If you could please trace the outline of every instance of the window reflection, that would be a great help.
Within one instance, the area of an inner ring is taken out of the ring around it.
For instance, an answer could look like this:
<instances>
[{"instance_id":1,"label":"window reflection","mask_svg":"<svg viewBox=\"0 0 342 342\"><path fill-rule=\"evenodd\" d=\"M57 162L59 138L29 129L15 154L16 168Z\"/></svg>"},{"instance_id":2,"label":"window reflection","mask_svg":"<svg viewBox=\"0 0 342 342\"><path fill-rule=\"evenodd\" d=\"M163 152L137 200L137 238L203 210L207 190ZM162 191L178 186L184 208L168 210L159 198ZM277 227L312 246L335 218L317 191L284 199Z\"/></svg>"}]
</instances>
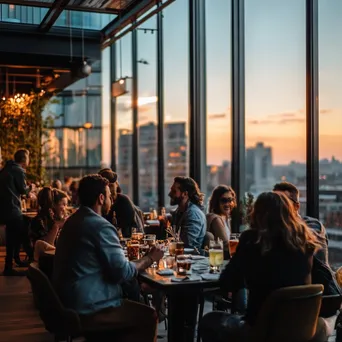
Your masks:
<instances>
[{"instance_id":1,"label":"window reflection","mask_svg":"<svg viewBox=\"0 0 342 342\"><path fill-rule=\"evenodd\" d=\"M118 180L123 193L128 195L132 198L133 194L132 187L132 128L132 98L131 91L132 63L131 34L127 34L117 43L116 50L116 73L118 78L125 78L126 93L116 98L116 109L117 113L116 126L116 134L117 140L116 144L117 166Z\"/></svg>"},{"instance_id":2,"label":"window reflection","mask_svg":"<svg viewBox=\"0 0 342 342\"><path fill-rule=\"evenodd\" d=\"M188 165L188 109L189 105L188 100L188 91L189 83L188 76L189 72L188 65L189 52L188 29L189 0L180 0L173 3L163 11L163 40L168 43L164 45L164 123L164 145L165 205L169 207L169 199L168 195L170 187L175 176L186 176L189 174ZM179 24L174 25L175 21Z\"/></svg>"},{"instance_id":3,"label":"window reflection","mask_svg":"<svg viewBox=\"0 0 342 342\"><path fill-rule=\"evenodd\" d=\"M156 40L156 35L149 31L156 29L156 17L154 16L143 24L138 31L138 98L138 124L139 146L139 205L145 211L152 207L156 209L158 201L158 194L157 189L158 185L157 170L157 119L156 104L157 100L156 95L156 69L157 65L156 58L157 51Z\"/></svg>"}]
</instances>

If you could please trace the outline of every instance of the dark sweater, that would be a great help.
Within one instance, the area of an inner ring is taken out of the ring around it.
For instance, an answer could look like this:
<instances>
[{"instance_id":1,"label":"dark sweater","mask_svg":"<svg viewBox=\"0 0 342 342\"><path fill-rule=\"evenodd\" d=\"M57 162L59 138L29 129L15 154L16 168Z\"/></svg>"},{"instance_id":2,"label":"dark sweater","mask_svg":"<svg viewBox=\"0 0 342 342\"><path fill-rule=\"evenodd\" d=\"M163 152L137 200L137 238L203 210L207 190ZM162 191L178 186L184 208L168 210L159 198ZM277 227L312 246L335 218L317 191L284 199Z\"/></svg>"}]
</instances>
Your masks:
<instances>
[{"instance_id":1,"label":"dark sweater","mask_svg":"<svg viewBox=\"0 0 342 342\"><path fill-rule=\"evenodd\" d=\"M20 195L25 195L30 191L26 184L26 179L25 170L18 164L13 161L8 161L4 167L0 172L0 221L5 221L17 217L21 215L21 202Z\"/></svg>"},{"instance_id":2,"label":"dark sweater","mask_svg":"<svg viewBox=\"0 0 342 342\"><path fill-rule=\"evenodd\" d=\"M249 290L249 296L246 317L246 321L251 325L253 325L260 309L267 296L273 291L282 287L302 285L311 283L312 255L306 255L299 251L290 250L280 244L271 251L264 255L261 254L260 244L256 244L257 238L257 232L253 230L248 230L242 233L236 253L221 275L220 280L222 289L227 292L234 292L241 288L247 287Z\"/></svg>"},{"instance_id":3,"label":"dark sweater","mask_svg":"<svg viewBox=\"0 0 342 342\"><path fill-rule=\"evenodd\" d=\"M123 237L131 237L132 227L136 227L135 218L134 204L129 198L129 197L123 194L117 194L117 198L112 206L110 211L106 218L109 222L113 224L113 213L115 212L116 214L117 228L120 228L122 231Z\"/></svg>"}]
</instances>

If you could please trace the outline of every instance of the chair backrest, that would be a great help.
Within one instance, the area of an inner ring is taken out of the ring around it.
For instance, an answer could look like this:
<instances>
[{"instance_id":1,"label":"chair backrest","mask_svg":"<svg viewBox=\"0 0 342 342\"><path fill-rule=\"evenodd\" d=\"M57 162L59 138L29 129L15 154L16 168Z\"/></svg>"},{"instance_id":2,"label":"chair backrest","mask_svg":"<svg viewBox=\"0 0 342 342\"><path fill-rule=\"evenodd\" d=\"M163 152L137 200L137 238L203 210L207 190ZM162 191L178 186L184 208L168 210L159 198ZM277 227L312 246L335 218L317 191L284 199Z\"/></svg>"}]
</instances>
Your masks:
<instances>
[{"instance_id":1,"label":"chair backrest","mask_svg":"<svg viewBox=\"0 0 342 342\"><path fill-rule=\"evenodd\" d=\"M305 285L303 286L298 286L282 288L275 291L269 296L263 305L259 313L255 324L251 330L251 341L264 342L306 342L311 340L315 334L321 304L323 289L323 285Z\"/></svg>"},{"instance_id":2,"label":"chair backrest","mask_svg":"<svg viewBox=\"0 0 342 342\"><path fill-rule=\"evenodd\" d=\"M31 263L28 270L28 273L32 288L34 299L41 318L44 323L45 327L49 332L63 336L78 336L81 331L81 326L78 314L74 310L67 309L63 306L47 276L41 271L36 263Z\"/></svg>"}]
</instances>

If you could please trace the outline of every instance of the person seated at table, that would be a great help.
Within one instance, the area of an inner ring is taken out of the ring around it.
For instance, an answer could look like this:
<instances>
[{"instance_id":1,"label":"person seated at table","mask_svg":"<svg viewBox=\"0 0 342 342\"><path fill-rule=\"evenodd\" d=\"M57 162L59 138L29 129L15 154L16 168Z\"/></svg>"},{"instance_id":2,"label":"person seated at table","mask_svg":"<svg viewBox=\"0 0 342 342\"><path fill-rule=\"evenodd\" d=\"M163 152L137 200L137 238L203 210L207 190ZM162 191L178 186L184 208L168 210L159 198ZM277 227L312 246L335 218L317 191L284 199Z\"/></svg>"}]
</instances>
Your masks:
<instances>
[{"instance_id":1,"label":"person seated at table","mask_svg":"<svg viewBox=\"0 0 342 342\"><path fill-rule=\"evenodd\" d=\"M153 262L159 262L163 255L162 251L155 247L145 256L135 262L130 262L126 259L118 238L117 229L102 216L108 214L111 206L111 197L108 180L99 175L88 175L81 179L79 186L80 209L67 220L58 240L55 255L53 275L53 284L58 295L65 307L75 310L79 315L82 326L93 331L108 330L107 339L113 331L113 340L120 341L144 341L149 342L156 341L157 318L155 310L143 304L123 299L122 294L122 284L135 278L139 272L151 266Z\"/></svg>"},{"instance_id":2,"label":"person seated at table","mask_svg":"<svg viewBox=\"0 0 342 342\"><path fill-rule=\"evenodd\" d=\"M325 228L323 224L317 219L308 216L304 216L300 218L302 218L309 228L311 228L315 234L321 247L316 253L316 257L324 264L329 268L328 243L328 236ZM294 185L288 182L282 182L274 185L273 191L281 192L289 198L299 216L300 208L299 196L300 194L298 188Z\"/></svg>"},{"instance_id":3,"label":"person seated at table","mask_svg":"<svg viewBox=\"0 0 342 342\"><path fill-rule=\"evenodd\" d=\"M200 192L200 190L196 182L191 177L176 177L168 195L170 198L170 204L178 206L174 213L173 212L172 225L176 225L176 230L180 237L180 240L184 242L185 247L196 248L201 249L206 231L206 218L203 212L203 206L204 194Z\"/></svg>"},{"instance_id":4,"label":"person seated at table","mask_svg":"<svg viewBox=\"0 0 342 342\"><path fill-rule=\"evenodd\" d=\"M112 206L107 216L106 214L106 219L119 229L121 230L122 236L126 238L130 238L132 233L132 228L136 228L138 232L144 232L144 223L143 216L140 209L136 207L128 196L118 192L118 177L116 173L108 168L106 168L99 171L100 175L108 180L112 198Z\"/></svg>"},{"instance_id":5,"label":"person seated at table","mask_svg":"<svg viewBox=\"0 0 342 342\"><path fill-rule=\"evenodd\" d=\"M44 187L38 194L38 207L39 205L37 216L32 220L30 228L30 236L33 243L35 251L34 254L36 259L46 250L53 249L58 233L62 228L67 217L67 207L69 199L68 195L64 192L60 190L49 188L51 187ZM43 241L45 243L36 243L39 241Z\"/></svg>"},{"instance_id":6,"label":"person seated at table","mask_svg":"<svg viewBox=\"0 0 342 342\"><path fill-rule=\"evenodd\" d=\"M229 259L230 257L229 241L231 233L231 229L230 224L231 214L232 210L236 207L236 196L234 191L231 187L224 185L218 185L213 191L209 201L209 212L206 217L207 217L207 231L213 234L216 239L222 239L223 243L225 259Z\"/></svg>"},{"instance_id":7,"label":"person seated at table","mask_svg":"<svg viewBox=\"0 0 342 342\"><path fill-rule=\"evenodd\" d=\"M248 334L248 330L255 324L258 313L269 294L273 291L283 287L311 284L311 271L313 260L313 255L319 246L316 237L310 229L297 214L287 197L281 193L267 192L260 195L256 200L251 219L251 229L244 231L241 235L237 251L220 276L220 284L223 291L228 292L234 292L246 286L249 290L249 297L246 316L242 317L218 311L209 313L203 317L200 323L199 331L203 342L243 341Z\"/></svg>"},{"instance_id":8,"label":"person seated at table","mask_svg":"<svg viewBox=\"0 0 342 342\"><path fill-rule=\"evenodd\" d=\"M62 190L62 182L58 179L57 179L53 181L51 185L53 189L54 188L60 190Z\"/></svg>"}]
</instances>

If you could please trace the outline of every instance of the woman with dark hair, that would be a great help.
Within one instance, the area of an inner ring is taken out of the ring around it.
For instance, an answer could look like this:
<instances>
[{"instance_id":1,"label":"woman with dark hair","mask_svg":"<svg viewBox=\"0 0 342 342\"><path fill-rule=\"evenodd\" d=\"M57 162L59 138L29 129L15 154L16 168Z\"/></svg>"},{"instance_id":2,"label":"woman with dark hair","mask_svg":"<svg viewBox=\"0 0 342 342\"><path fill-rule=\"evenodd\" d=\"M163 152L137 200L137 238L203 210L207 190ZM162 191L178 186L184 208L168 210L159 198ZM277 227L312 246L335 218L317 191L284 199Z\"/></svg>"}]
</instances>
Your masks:
<instances>
[{"instance_id":1,"label":"woman with dark hair","mask_svg":"<svg viewBox=\"0 0 342 342\"><path fill-rule=\"evenodd\" d=\"M66 193L60 190L48 187L44 187L38 194L38 205L39 207L37 216L32 220L31 227L31 239L35 244L38 240L42 240L50 245L54 245L58 232L62 228L67 217L67 206L70 199Z\"/></svg>"},{"instance_id":2,"label":"woman with dark hair","mask_svg":"<svg viewBox=\"0 0 342 342\"><path fill-rule=\"evenodd\" d=\"M209 212L207 215L207 231L214 235L215 239L220 238L223 242L224 250L226 255L226 259L230 257L229 248L229 241L231 232L230 223L231 214L232 210L236 207L236 196L234 191L231 187L224 185L219 185L214 189L209 201Z\"/></svg>"},{"instance_id":3,"label":"woman with dark hair","mask_svg":"<svg viewBox=\"0 0 342 342\"><path fill-rule=\"evenodd\" d=\"M240 341L247 336L249 328L255 324L258 313L267 297L274 291L283 287L311 284L311 272L314 252L319 246L314 234L297 214L287 197L280 193L268 192L260 195L255 203L251 218L251 228L242 233L236 253L220 276L220 287L227 292L235 292L246 286L249 290L249 296L246 316L242 317L218 311L209 313L202 318L199 329L203 342Z\"/></svg>"}]
</instances>

